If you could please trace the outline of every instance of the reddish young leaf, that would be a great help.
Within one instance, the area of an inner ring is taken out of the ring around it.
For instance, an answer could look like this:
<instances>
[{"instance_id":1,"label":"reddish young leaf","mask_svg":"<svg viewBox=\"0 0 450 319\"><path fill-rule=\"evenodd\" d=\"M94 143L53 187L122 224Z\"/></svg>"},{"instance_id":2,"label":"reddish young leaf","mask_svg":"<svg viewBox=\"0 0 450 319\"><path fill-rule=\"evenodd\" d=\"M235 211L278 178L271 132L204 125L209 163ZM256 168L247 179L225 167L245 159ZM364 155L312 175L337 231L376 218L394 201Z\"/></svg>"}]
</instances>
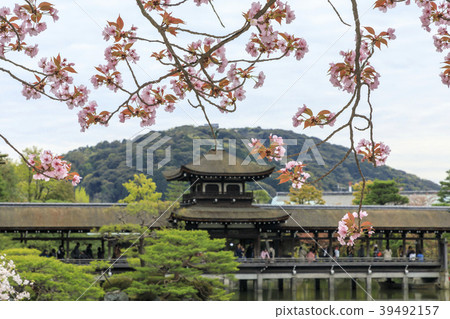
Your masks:
<instances>
[{"instance_id":1,"label":"reddish young leaf","mask_svg":"<svg viewBox=\"0 0 450 319\"><path fill-rule=\"evenodd\" d=\"M375 35L375 32L373 28L369 26L368 27L364 27L368 32L374 35Z\"/></svg>"},{"instance_id":2,"label":"reddish young leaf","mask_svg":"<svg viewBox=\"0 0 450 319\"><path fill-rule=\"evenodd\" d=\"M124 27L124 23L121 17L120 18L120 14L117 20L117 25L119 30L120 30Z\"/></svg>"}]
</instances>

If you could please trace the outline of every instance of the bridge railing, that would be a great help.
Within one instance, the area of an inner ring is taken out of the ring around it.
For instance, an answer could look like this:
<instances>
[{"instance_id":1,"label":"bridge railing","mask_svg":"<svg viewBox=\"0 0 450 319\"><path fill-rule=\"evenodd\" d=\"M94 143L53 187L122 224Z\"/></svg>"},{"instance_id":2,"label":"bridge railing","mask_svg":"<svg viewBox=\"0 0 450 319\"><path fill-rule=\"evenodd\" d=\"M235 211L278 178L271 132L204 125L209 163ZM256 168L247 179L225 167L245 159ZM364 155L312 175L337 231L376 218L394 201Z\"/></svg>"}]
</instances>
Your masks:
<instances>
[{"instance_id":1,"label":"bridge railing","mask_svg":"<svg viewBox=\"0 0 450 319\"><path fill-rule=\"evenodd\" d=\"M261 263L323 263L335 262L357 263L368 262L372 263L383 262L389 263L392 262L409 262L413 263L430 262L439 262L439 259L435 258L429 258L422 260L414 259L416 260L409 260L408 258L400 257L393 257L389 259L385 259L382 257L341 257L337 258L325 257L321 257L310 261L306 259L302 258L280 257L267 259L257 258L239 258L236 260L244 264Z\"/></svg>"},{"instance_id":2,"label":"bridge railing","mask_svg":"<svg viewBox=\"0 0 450 319\"><path fill-rule=\"evenodd\" d=\"M105 261L110 263L112 264L113 262L115 266L121 266L128 265L128 262L126 258L121 258L119 259L60 259L62 262L74 264L79 265L89 265L91 262L96 261Z\"/></svg>"}]
</instances>

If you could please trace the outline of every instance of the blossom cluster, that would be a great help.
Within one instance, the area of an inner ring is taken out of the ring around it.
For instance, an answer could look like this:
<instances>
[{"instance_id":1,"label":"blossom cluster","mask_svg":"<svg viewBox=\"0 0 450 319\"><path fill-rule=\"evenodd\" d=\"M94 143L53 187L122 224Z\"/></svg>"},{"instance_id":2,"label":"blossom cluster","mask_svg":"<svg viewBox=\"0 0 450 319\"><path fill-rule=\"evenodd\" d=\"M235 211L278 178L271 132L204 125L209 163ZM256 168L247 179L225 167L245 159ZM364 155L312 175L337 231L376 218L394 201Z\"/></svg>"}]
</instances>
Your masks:
<instances>
[{"instance_id":1,"label":"blossom cluster","mask_svg":"<svg viewBox=\"0 0 450 319\"><path fill-rule=\"evenodd\" d=\"M58 20L58 11L54 8L52 4L45 2L38 4L36 0L33 0L24 5L15 4L14 10L6 7L0 7L0 57L5 57L5 53L8 51L17 51L22 52L31 57L37 56L38 50L38 45L27 45L24 41L27 36L35 36L47 29L47 23L41 20L44 15L50 15L54 21Z\"/></svg>"},{"instance_id":2,"label":"blossom cluster","mask_svg":"<svg viewBox=\"0 0 450 319\"><path fill-rule=\"evenodd\" d=\"M277 0L273 6L265 13L257 17L258 14L262 8L261 2L253 2L251 8L244 16L249 21L251 25L257 27L258 33L252 33L249 41L246 46L246 50L252 57L256 57L262 54L266 54L267 56L279 50L284 55L288 57L292 51L297 60L301 60L308 51L308 46L305 40L301 38L297 38L292 35L276 31L273 27L272 22L274 20L280 23L284 18L287 24L291 23L295 18L295 14L289 5Z\"/></svg>"},{"instance_id":3,"label":"blossom cluster","mask_svg":"<svg viewBox=\"0 0 450 319\"><path fill-rule=\"evenodd\" d=\"M67 161L63 160L61 156L53 155L51 151L45 150L40 155L32 154L28 155L28 159L27 164L36 172L33 176L33 179L38 180L42 180L49 181L50 178L60 180L66 180L71 181L73 186L76 186L81 181L81 177L75 172L70 173L71 165Z\"/></svg>"},{"instance_id":4,"label":"blossom cluster","mask_svg":"<svg viewBox=\"0 0 450 319\"><path fill-rule=\"evenodd\" d=\"M282 160L285 155L286 149L282 146L284 145L283 138L280 136L270 134L269 139L270 142L269 147L264 146L260 139L251 138L251 143L247 144L252 148L251 154L256 154L257 152L260 156L260 158L266 158L270 161L274 160L278 161Z\"/></svg>"},{"instance_id":5,"label":"blossom cluster","mask_svg":"<svg viewBox=\"0 0 450 319\"><path fill-rule=\"evenodd\" d=\"M20 275L16 271L14 262L11 260L7 260L5 255L1 254L0 257L0 301L17 301L26 299L30 299L30 295L28 292L24 291L24 287L26 286L33 285L27 280L23 280ZM20 287L21 293L16 289Z\"/></svg>"},{"instance_id":6,"label":"blossom cluster","mask_svg":"<svg viewBox=\"0 0 450 319\"><path fill-rule=\"evenodd\" d=\"M374 233L373 225L369 222L361 222L363 218L368 216L367 212L361 210L358 215L358 212L348 213L339 221L338 226L338 235L337 239L341 245L353 246L356 239L362 235L366 233L370 236Z\"/></svg>"},{"instance_id":7,"label":"blossom cluster","mask_svg":"<svg viewBox=\"0 0 450 319\"><path fill-rule=\"evenodd\" d=\"M417 6L422 9L422 15L419 17L423 27L427 32L431 32L431 25L433 24L438 28L437 32L433 37L435 47L438 52L442 52L445 50L450 49L450 37L448 29L450 25L450 1L443 1L440 3L430 0L414 0ZM442 83L450 87L450 54L445 57L443 71L440 75ZM375 3L375 7L384 12L386 12L388 8L395 8L397 0L377 0ZM404 2L408 6L412 1L408 0Z\"/></svg>"},{"instance_id":8,"label":"blossom cluster","mask_svg":"<svg viewBox=\"0 0 450 319\"><path fill-rule=\"evenodd\" d=\"M133 46L135 42L137 27L133 26L128 30L124 30L124 23L121 17L119 16L116 21L109 21L102 33L105 41L114 40L114 44L106 48L104 54L107 65L99 65L96 69L99 73L92 76L91 81L95 89L96 89L104 85L109 89L115 92L123 85L122 74L116 69L120 61L136 63L140 58Z\"/></svg>"},{"instance_id":9,"label":"blossom cluster","mask_svg":"<svg viewBox=\"0 0 450 319\"><path fill-rule=\"evenodd\" d=\"M314 116L312 110L303 105L303 107L299 107L297 111L292 118L294 128L304 124L304 129L310 127L318 125L322 128L326 125L334 126L336 119L336 114L331 112L327 110L323 110L319 112L316 116Z\"/></svg>"},{"instance_id":10,"label":"blossom cluster","mask_svg":"<svg viewBox=\"0 0 450 319\"><path fill-rule=\"evenodd\" d=\"M296 17L290 6L284 2L279 0L270 5L254 2L249 10L244 13L245 23L242 30L254 29L246 46L246 50L253 59L229 61L226 50L226 45L230 40L226 37L220 37L204 33L194 41L184 46L174 45L168 40L168 36L176 36L181 32L193 33L179 27L184 21L175 17L167 11L173 5L167 0L162 1L142 0L139 5L145 10L152 13L152 20L157 21L159 34L166 33L161 40L147 40L136 36L137 27L132 26L128 31L124 27L124 22L120 16L114 21L109 21L102 33L106 41L113 40L114 44L105 50L106 65L101 65L96 68L98 72L90 79L95 88L105 86L114 91L120 90L129 94L129 98L117 108L120 122L133 118L140 118L142 127L155 124L156 112L161 105L166 112L173 112L176 102L188 98L188 94L194 94L198 104L208 104L226 113L236 110L236 103L246 98L246 82L253 82L255 89L263 86L266 77L264 73L256 70L256 64L264 54L264 61L276 59L293 54L299 61L309 49L304 39L275 30L274 23L291 23ZM130 65L141 59L133 46L138 40L147 43L159 43L163 45L163 50L151 52L150 56L169 69L168 73L155 80L140 84ZM79 115L79 120L83 130L93 124L105 124L98 113L91 113L86 106ZM118 68L120 62L124 62L126 69L132 73L136 90L126 90L123 85L123 71ZM193 0L197 5L208 4L208 0ZM101 112L108 119L117 112L106 113ZM236 32L239 36L246 32Z\"/></svg>"},{"instance_id":11,"label":"blossom cluster","mask_svg":"<svg viewBox=\"0 0 450 319\"><path fill-rule=\"evenodd\" d=\"M154 10L161 11L162 11L165 9L167 9L170 4L171 0L151 0L145 1L147 0L143 0L141 1L144 7L144 9L150 12ZM197 4L199 6L203 0L194 0Z\"/></svg>"},{"instance_id":12,"label":"blossom cluster","mask_svg":"<svg viewBox=\"0 0 450 319\"><path fill-rule=\"evenodd\" d=\"M22 52L31 57L35 57L38 52L38 46L25 43L27 37L35 36L47 29L47 24L43 21L43 17L47 15L52 17L54 21L58 20L58 12L53 5L47 2L39 2L36 0L32 0L23 5L16 4L13 10L9 8L5 7L0 8L0 57L5 57L6 51L15 51ZM49 59L43 58L39 61L38 66L42 71L28 70L36 77L36 82L22 82L23 87L22 93L27 99L39 99L42 94L49 95L50 92L57 99L65 102L71 110L75 106L82 106L87 102L89 90L81 84L79 87L73 86L73 78L68 74L75 73L74 64L69 62L59 56ZM49 92L45 92L47 87L49 87Z\"/></svg>"},{"instance_id":13,"label":"blossom cluster","mask_svg":"<svg viewBox=\"0 0 450 319\"><path fill-rule=\"evenodd\" d=\"M276 161L280 161L285 157L286 149L282 146L284 145L283 138L280 136L270 134L269 139L270 143L268 147L264 146L263 142L259 139L252 138L251 141L248 145L252 147L251 154L259 154L259 158L266 158L270 161L274 160ZM285 167L277 171L280 174L277 178L280 184L288 182L291 182L293 188L301 188L302 186L310 176L310 174L302 170L306 165L301 162L295 161L290 161L285 164Z\"/></svg>"},{"instance_id":14,"label":"blossom cluster","mask_svg":"<svg viewBox=\"0 0 450 319\"><path fill-rule=\"evenodd\" d=\"M302 170L306 165L301 162L295 161L290 161L285 164L285 168L279 169L280 176L276 178L280 180L279 184L280 183L291 182L293 188L300 189L306 181L310 176L310 174Z\"/></svg>"},{"instance_id":15,"label":"blossom cluster","mask_svg":"<svg viewBox=\"0 0 450 319\"><path fill-rule=\"evenodd\" d=\"M387 45L387 40L393 40L397 37L394 35L395 30L391 28L378 34L370 27L364 27L367 32L366 35L362 29L362 37L360 51L359 61L361 65L361 70L360 74L362 83L367 84L371 90L378 88L380 75L373 67L368 60L373 54L375 46L380 49L382 44ZM335 86L349 93L353 93L357 84L356 81L357 76L355 66L356 53L353 49L349 51L341 51L340 54L343 58L343 62L335 63L330 63L329 73L330 77L330 82Z\"/></svg>"},{"instance_id":16,"label":"blossom cluster","mask_svg":"<svg viewBox=\"0 0 450 319\"><path fill-rule=\"evenodd\" d=\"M365 139L361 139L358 144L356 148L357 154L363 155L362 161L366 160L372 163L376 166L380 166L385 165L387 158L389 155L391 150L388 146L381 142L374 145L373 146L371 141Z\"/></svg>"}]
</instances>

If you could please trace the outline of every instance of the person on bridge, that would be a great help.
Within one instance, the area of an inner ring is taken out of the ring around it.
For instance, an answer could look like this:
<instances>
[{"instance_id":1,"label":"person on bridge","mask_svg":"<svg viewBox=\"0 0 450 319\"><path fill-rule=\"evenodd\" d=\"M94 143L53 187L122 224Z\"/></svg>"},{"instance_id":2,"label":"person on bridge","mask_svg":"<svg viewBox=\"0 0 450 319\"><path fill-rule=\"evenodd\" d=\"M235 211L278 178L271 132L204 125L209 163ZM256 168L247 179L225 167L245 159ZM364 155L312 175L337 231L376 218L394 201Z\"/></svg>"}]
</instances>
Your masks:
<instances>
[{"instance_id":1,"label":"person on bridge","mask_svg":"<svg viewBox=\"0 0 450 319\"><path fill-rule=\"evenodd\" d=\"M270 259L270 256L268 251L266 247L265 249L261 251L261 258L264 259Z\"/></svg>"},{"instance_id":2,"label":"person on bridge","mask_svg":"<svg viewBox=\"0 0 450 319\"><path fill-rule=\"evenodd\" d=\"M400 245L397 251L397 256L401 258L402 257L404 257L404 250L403 245Z\"/></svg>"},{"instance_id":3,"label":"person on bridge","mask_svg":"<svg viewBox=\"0 0 450 319\"><path fill-rule=\"evenodd\" d=\"M87 257L87 259L94 259L93 254L92 248L92 244L88 244L86 249L85 252L85 253Z\"/></svg>"},{"instance_id":4,"label":"person on bridge","mask_svg":"<svg viewBox=\"0 0 450 319\"><path fill-rule=\"evenodd\" d=\"M242 259L244 256L244 250L243 246L239 243L236 248L234 254L234 256L238 258L238 259Z\"/></svg>"},{"instance_id":5,"label":"person on bridge","mask_svg":"<svg viewBox=\"0 0 450 319\"><path fill-rule=\"evenodd\" d=\"M408 256L409 261L415 261L416 259L416 255L415 250L411 250L409 254L409 258Z\"/></svg>"},{"instance_id":6,"label":"person on bridge","mask_svg":"<svg viewBox=\"0 0 450 319\"><path fill-rule=\"evenodd\" d=\"M101 247L98 247L97 256L98 259L104 259L104 252Z\"/></svg>"},{"instance_id":7,"label":"person on bridge","mask_svg":"<svg viewBox=\"0 0 450 319\"><path fill-rule=\"evenodd\" d=\"M322 248L322 252L321 250L322 254L319 256L324 258L329 257L328 249L328 245L326 245Z\"/></svg>"},{"instance_id":8,"label":"person on bridge","mask_svg":"<svg viewBox=\"0 0 450 319\"><path fill-rule=\"evenodd\" d=\"M114 248L113 255L114 256L111 258L116 259L120 258L121 254L122 254L121 252L120 245L118 244L116 244Z\"/></svg>"},{"instance_id":9,"label":"person on bridge","mask_svg":"<svg viewBox=\"0 0 450 319\"><path fill-rule=\"evenodd\" d=\"M376 259L380 258L382 255L381 251L379 249L377 244L375 244L374 247L373 253L373 257Z\"/></svg>"},{"instance_id":10,"label":"person on bridge","mask_svg":"<svg viewBox=\"0 0 450 319\"><path fill-rule=\"evenodd\" d=\"M421 250L419 249L417 253L417 257L416 255L418 261L424 261L424 256Z\"/></svg>"},{"instance_id":11,"label":"person on bridge","mask_svg":"<svg viewBox=\"0 0 450 319\"><path fill-rule=\"evenodd\" d=\"M354 257L353 247L349 246L347 246L346 253L347 253L347 257L351 258Z\"/></svg>"},{"instance_id":12,"label":"person on bridge","mask_svg":"<svg viewBox=\"0 0 450 319\"><path fill-rule=\"evenodd\" d=\"M334 250L334 258L338 258L340 257L340 253L339 246L336 246Z\"/></svg>"},{"instance_id":13,"label":"person on bridge","mask_svg":"<svg viewBox=\"0 0 450 319\"><path fill-rule=\"evenodd\" d=\"M71 258L74 259L79 259L80 257L80 244L81 243L77 242L75 248L72 250L71 254Z\"/></svg>"},{"instance_id":14,"label":"person on bridge","mask_svg":"<svg viewBox=\"0 0 450 319\"><path fill-rule=\"evenodd\" d=\"M316 260L316 257L314 252L312 248L311 248L306 256L306 260L307 258L308 262L312 262Z\"/></svg>"},{"instance_id":15,"label":"person on bridge","mask_svg":"<svg viewBox=\"0 0 450 319\"><path fill-rule=\"evenodd\" d=\"M391 261L392 259L392 251L389 247L389 249L387 248L383 251L384 261Z\"/></svg>"},{"instance_id":16,"label":"person on bridge","mask_svg":"<svg viewBox=\"0 0 450 319\"><path fill-rule=\"evenodd\" d=\"M410 245L409 247L408 245L408 251L407 249L406 257L409 259L412 252L416 253L415 252Z\"/></svg>"},{"instance_id":17,"label":"person on bridge","mask_svg":"<svg viewBox=\"0 0 450 319\"><path fill-rule=\"evenodd\" d=\"M306 259L306 257L307 253L305 249L304 250L302 244L299 248L298 254L300 261L305 261Z\"/></svg>"},{"instance_id":18,"label":"person on bridge","mask_svg":"<svg viewBox=\"0 0 450 319\"><path fill-rule=\"evenodd\" d=\"M57 252L57 258L60 259L64 259L65 257L65 250L63 245L60 245Z\"/></svg>"},{"instance_id":19,"label":"person on bridge","mask_svg":"<svg viewBox=\"0 0 450 319\"><path fill-rule=\"evenodd\" d=\"M272 247L270 247L268 251L271 258L275 258L275 249Z\"/></svg>"}]
</instances>

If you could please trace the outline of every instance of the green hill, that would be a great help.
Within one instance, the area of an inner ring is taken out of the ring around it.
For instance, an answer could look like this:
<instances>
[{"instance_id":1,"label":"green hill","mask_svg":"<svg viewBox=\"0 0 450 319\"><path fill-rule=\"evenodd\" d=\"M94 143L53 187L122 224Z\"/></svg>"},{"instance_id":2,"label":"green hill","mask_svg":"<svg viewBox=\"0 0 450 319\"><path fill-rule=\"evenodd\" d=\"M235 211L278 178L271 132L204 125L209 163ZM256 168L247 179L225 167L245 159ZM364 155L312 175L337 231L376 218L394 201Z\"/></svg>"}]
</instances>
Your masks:
<instances>
[{"instance_id":1,"label":"green hill","mask_svg":"<svg viewBox=\"0 0 450 319\"><path fill-rule=\"evenodd\" d=\"M64 157L73 164L73 169L83 176L81 186L85 187L92 201L109 202L115 202L126 196L126 192L122 185L136 173L136 159L140 158L146 173L147 149L165 137L171 138L161 146L155 148L153 163L159 163L165 158L166 148L170 146L170 160L160 170L154 165L153 179L156 183L158 191L164 192L168 184L162 174L165 169L175 168L193 161L193 139L210 139L210 128L205 127L182 126L164 131L157 131L161 135L147 144L144 140L150 137L154 132L138 137L133 143L128 143L132 148L133 167L127 166L126 157L127 141L102 142L92 147L83 147L69 152ZM295 154L301 151L306 142L319 142L318 138L313 138L287 130L258 128L220 129L218 138L223 140L224 149L228 151L232 140L236 140L236 155L243 159L247 157L249 152L242 140L254 138L267 139L271 133L296 141L297 145L288 145L288 155ZM406 190L422 190L439 189L439 185L411 174L385 166L376 168L366 163L362 163L363 172L368 179L379 179L383 180L394 179ZM321 176L337 163L345 155L346 147L325 143L318 149L325 165L320 165L311 151L307 153L308 157L303 159L312 178ZM336 191L340 187L346 190L350 181L354 183L360 181L360 177L353 159L347 159L336 170L319 182L316 186L325 191ZM277 191L289 191L289 183L279 185L275 177L279 174L273 174L270 178L265 179L263 184L272 195ZM140 143L145 144L142 148L142 153L136 156L136 146ZM271 161L270 165L281 167L280 163ZM202 152L208 150L212 146L202 146ZM255 189L255 185L248 185Z\"/></svg>"}]
</instances>

